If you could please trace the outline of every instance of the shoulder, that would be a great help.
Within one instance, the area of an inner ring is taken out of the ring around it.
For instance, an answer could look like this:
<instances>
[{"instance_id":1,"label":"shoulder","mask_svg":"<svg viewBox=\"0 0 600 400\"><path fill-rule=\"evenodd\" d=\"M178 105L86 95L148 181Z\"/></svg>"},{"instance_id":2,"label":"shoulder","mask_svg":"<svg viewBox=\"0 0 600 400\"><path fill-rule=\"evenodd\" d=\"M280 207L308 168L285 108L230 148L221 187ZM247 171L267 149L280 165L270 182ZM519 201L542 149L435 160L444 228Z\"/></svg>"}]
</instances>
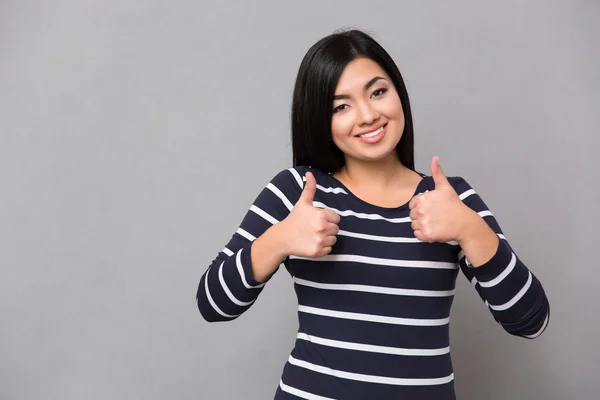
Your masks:
<instances>
[{"instance_id":1,"label":"shoulder","mask_svg":"<svg viewBox=\"0 0 600 400\"><path fill-rule=\"evenodd\" d=\"M310 171L314 176L318 184L324 182L326 178L330 178L328 174L318 169L302 165L281 170L275 175L267 185L265 189L273 193L281 198L285 197L290 203L295 203L302 193L306 179L306 173Z\"/></svg>"},{"instance_id":2,"label":"shoulder","mask_svg":"<svg viewBox=\"0 0 600 400\"><path fill-rule=\"evenodd\" d=\"M329 178L329 174L319 169L303 165L293 167L284 169L277 173L271 181L271 184L286 187L294 187L301 191L304 187L305 177L307 172L311 172L317 181L318 182L325 178Z\"/></svg>"},{"instance_id":3,"label":"shoulder","mask_svg":"<svg viewBox=\"0 0 600 400\"><path fill-rule=\"evenodd\" d=\"M304 166L297 166L295 167L287 168L279 171L271 180L270 183L278 187L291 189L295 187L302 190L304 183L304 177L307 171L312 170L308 167Z\"/></svg>"},{"instance_id":4,"label":"shoulder","mask_svg":"<svg viewBox=\"0 0 600 400\"><path fill-rule=\"evenodd\" d=\"M450 176L452 177L448 177L448 180L452 186L457 192L460 196L460 192L467 190L472 190L472 188L470 184L466 181L466 179L461 176Z\"/></svg>"},{"instance_id":5,"label":"shoulder","mask_svg":"<svg viewBox=\"0 0 600 400\"><path fill-rule=\"evenodd\" d=\"M471 186L464 177L460 176L446 176L449 182L459 196L464 195L475 193L474 189ZM430 175L420 174L423 178L426 185L426 190L434 190L435 186L433 178Z\"/></svg>"},{"instance_id":6,"label":"shoulder","mask_svg":"<svg viewBox=\"0 0 600 400\"><path fill-rule=\"evenodd\" d=\"M455 176L451 177L448 177L448 180L461 200L469 205L473 197L478 197L472 195L477 195L476 191L472 187L462 176Z\"/></svg>"}]
</instances>

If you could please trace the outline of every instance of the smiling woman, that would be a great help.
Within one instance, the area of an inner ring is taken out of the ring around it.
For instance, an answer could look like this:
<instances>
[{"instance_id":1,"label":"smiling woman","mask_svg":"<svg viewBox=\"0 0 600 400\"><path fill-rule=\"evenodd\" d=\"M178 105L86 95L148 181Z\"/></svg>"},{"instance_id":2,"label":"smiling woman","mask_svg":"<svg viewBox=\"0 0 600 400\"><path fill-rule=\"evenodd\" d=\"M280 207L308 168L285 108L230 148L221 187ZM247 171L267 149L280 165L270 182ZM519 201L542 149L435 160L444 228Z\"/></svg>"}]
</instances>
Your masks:
<instances>
[{"instance_id":1,"label":"smiling woman","mask_svg":"<svg viewBox=\"0 0 600 400\"><path fill-rule=\"evenodd\" d=\"M365 133L379 127L372 124L384 123L381 118L393 118L395 127L394 135L399 140L395 146L397 157L407 168L414 169L412 115L407 91L401 73L387 52L369 36L359 31L347 31L325 37L312 46L305 56L300 66L294 90L292 110L293 165L309 165L329 173L338 172L346 163L346 155L343 146L343 135ZM352 125L356 123L362 126L357 129ZM362 117L364 121L354 121Z\"/></svg>"},{"instance_id":2,"label":"smiling woman","mask_svg":"<svg viewBox=\"0 0 600 400\"><path fill-rule=\"evenodd\" d=\"M537 338L547 327L550 307L540 282L514 253L489 208L462 177L445 177L437 157L432 158L430 176L414 171L413 126L408 95L400 72L386 51L367 34L354 30L329 35L318 42L307 53L300 66L293 97L292 114L293 167L279 172L258 196L235 233L202 276L197 293L198 309L207 321L231 321L249 309L273 274L283 265L293 279L298 300L299 331L276 392L275 399L455 399L454 380L449 344L449 319L459 269L473 285L498 323L509 333L524 338Z\"/></svg>"},{"instance_id":3,"label":"smiling woman","mask_svg":"<svg viewBox=\"0 0 600 400\"><path fill-rule=\"evenodd\" d=\"M347 165L349 158L363 160L379 160L384 157L395 157L393 150L401 139L404 128L404 117L399 97L389 77L378 76L377 74L385 75L384 71L372 60L365 58L358 58L347 65L339 80L337 91L350 94L335 94L334 99L334 107L331 132L334 142L338 148L344 152ZM356 140L363 143L380 145L363 148ZM361 83L368 79L367 83L363 87ZM369 149L372 153L362 154Z\"/></svg>"}]
</instances>

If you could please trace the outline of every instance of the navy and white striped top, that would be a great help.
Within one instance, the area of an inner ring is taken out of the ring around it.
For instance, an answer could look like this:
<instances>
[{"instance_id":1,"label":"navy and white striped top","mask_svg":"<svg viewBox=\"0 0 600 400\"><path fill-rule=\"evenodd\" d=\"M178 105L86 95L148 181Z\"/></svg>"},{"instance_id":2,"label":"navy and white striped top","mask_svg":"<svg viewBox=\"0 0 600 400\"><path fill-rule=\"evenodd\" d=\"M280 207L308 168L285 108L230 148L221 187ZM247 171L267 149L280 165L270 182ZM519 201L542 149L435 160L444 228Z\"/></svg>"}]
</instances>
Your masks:
<instances>
[{"instance_id":1,"label":"navy and white striped top","mask_svg":"<svg viewBox=\"0 0 600 400\"><path fill-rule=\"evenodd\" d=\"M509 333L526 338L536 338L546 329L549 316L549 305L541 284L513 252L494 217L477 193L460 177L448 178L463 202L479 214L500 237L499 249L489 262L478 268L471 267L457 243L424 243L415 238L411 224L408 204L395 208L383 208L365 202L355 196L337 179L317 169L306 167L298 167L280 171L259 195L229 242L202 276L197 293L197 303L202 316L208 321L226 321L235 319L252 305L264 286L254 280L251 265L251 243L272 225L286 218L299 197L304 186L303 175L310 169L318 182L313 206L332 209L340 215L338 239L329 256L313 259L289 256L283 264L293 279L298 301L299 329L295 345L284 368L274 399L455 399L449 344L449 317L459 268L475 288L498 323ZM434 189L433 178L423 175L415 194Z\"/></svg>"}]
</instances>

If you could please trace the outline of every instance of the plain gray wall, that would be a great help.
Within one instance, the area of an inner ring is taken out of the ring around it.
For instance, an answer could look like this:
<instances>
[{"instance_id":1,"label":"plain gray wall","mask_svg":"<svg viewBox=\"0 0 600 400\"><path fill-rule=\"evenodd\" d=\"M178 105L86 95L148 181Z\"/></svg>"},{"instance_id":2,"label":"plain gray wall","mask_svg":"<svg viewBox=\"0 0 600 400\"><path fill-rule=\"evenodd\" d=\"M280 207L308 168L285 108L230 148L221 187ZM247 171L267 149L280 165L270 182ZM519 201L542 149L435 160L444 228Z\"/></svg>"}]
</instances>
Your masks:
<instances>
[{"instance_id":1,"label":"plain gray wall","mask_svg":"<svg viewBox=\"0 0 600 400\"><path fill-rule=\"evenodd\" d=\"M370 31L394 57L405 77L414 110L417 168L427 174L431 156L438 154L447 175L463 175L479 192L495 214L517 253L541 280L549 297L552 313L549 328L538 340L530 341L508 335L494 321L466 279L460 275L450 327L457 393L460 399L599 399L600 333L598 275L599 170L600 34L599 1L480 2L476 1L302 2L94 1L0 1L0 399L271 399L296 335L296 305L291 279L281 269L252 309L233 323L208 324L200 318L194 300L198 279L230 237L256 195L279 170L290 166L289 111L294 78L304 53L315 41L341 27L353 26Z\"/></svg>"}]
</instances>

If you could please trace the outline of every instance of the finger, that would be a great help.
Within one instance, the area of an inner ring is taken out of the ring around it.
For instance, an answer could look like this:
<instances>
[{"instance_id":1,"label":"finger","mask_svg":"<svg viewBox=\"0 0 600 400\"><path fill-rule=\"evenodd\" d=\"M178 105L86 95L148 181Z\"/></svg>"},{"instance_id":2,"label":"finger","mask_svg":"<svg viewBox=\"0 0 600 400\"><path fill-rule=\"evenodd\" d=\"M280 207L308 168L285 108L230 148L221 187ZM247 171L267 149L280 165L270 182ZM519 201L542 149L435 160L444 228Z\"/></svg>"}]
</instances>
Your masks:
<instances>
[{"instance_id":1,"label":"finger","mask_svg":"<svg viewBox=\"0 0 600 400\"><path fill-rule=\"evenodd\" d=\"M338 234L339 230L339 226L336 224L332 223L328 223L328 224L326 227L324 232L326 235L330 235L334 236Z\"/></svg>"},{"instance_id":2,"label":"finger","mask_svg":"<svg viewBox=\"0 0 600 400\"><path fill-rule=\"evenodd\" d=\"M337 241L337 237L335 236L326 236L324 240L323 241L323 246L326 247L332 247Z\"/></svg>"},{"instance_id":3,"label":"finger","mask_svg":"<svg viewBox=\"0 0 600 400\"><path fill-rule=\"evenodd\" d=\"M425 237L422 232L423 231L418 230L415 230L414 233L415 237L421 241L426 242Z\"/></svg>"},{"instance_id":4,"label":"finger","mask_svg":"<svg viewBox=\"0 0 600 400\"><path fill-rule=\"evenodd\" d=\"M409 215L410 219L413 221L417 220L418 218L417 211L414 209L412 209Z\"/></svg>"},{"instance_id":5,"label":"finger","mask_svg":"<svg viewBox=\"0 0 600 400\"><path fill-rule=\"evenodd\" d=\"M324 210L324 214L325 216L327 221L332 223L337 224L340 222L340 216L335 212L332 210L326 209Z\"/></svg>"},{"instance_id":6,"label":"finger","mask_svg":"<svg viewBox=\"0 0 600 400\"><path fill-rule=\"evenodd\" d=\"M433 156L431 163L431 171L432 175L435 185L435 189L439 189L450 185L450 184L442 170L440 165L438 156Z\"/></svg>"},{"instance_id":7,"label":"finger","mask_svg":"<svg viewBox=\"0 0 600 400\"><path fill-rule=\"evenodd\" d=\"M418 220L413 220L411 224L412 229L415 231L420 230L422 226L421 222Z\"/></svg>"},{"instance_id":8,"label":"finger","mask_svg":"<svg viewBox=\"0 0 600 400\"><path fill-rule=\"evenodd\" d=\"M306 182L304 188L298 201L298 203L312 205L316 191L316 180L311 172L306 172Z\"/></svg>"},{"instance_id":9,"label":"finger","mask_svg":"<svg viewBox=\"0 0 600 400\"><path fill-rule=\"evenodd\" d=\"M416 204L416 196L412 198L409 203L409 209L412 210L415 208Z\"/></svg>"},{"instance_id":10,"label":"finger","mask_svg":"<svg viewBox=\"0 0 600 400\"><path fill-rule=\"evenodd\" d=\"M409 203L409 209L412 210L417 207L420 203L421 202L425 199L424 194L425 193L419 193L419 194L413 197Z\"/></svg>"},{"instance_id":11,"label":"finger","mask_svg":"<svg viewBox=\"0 0 600 400\"><path fill-rule=\"evenodd\" d=\"M332 247L327 246L329 247L324 247L318 252L317 257L322 257L327 255L332 251Z\"/></svg>"}]
</instances>

